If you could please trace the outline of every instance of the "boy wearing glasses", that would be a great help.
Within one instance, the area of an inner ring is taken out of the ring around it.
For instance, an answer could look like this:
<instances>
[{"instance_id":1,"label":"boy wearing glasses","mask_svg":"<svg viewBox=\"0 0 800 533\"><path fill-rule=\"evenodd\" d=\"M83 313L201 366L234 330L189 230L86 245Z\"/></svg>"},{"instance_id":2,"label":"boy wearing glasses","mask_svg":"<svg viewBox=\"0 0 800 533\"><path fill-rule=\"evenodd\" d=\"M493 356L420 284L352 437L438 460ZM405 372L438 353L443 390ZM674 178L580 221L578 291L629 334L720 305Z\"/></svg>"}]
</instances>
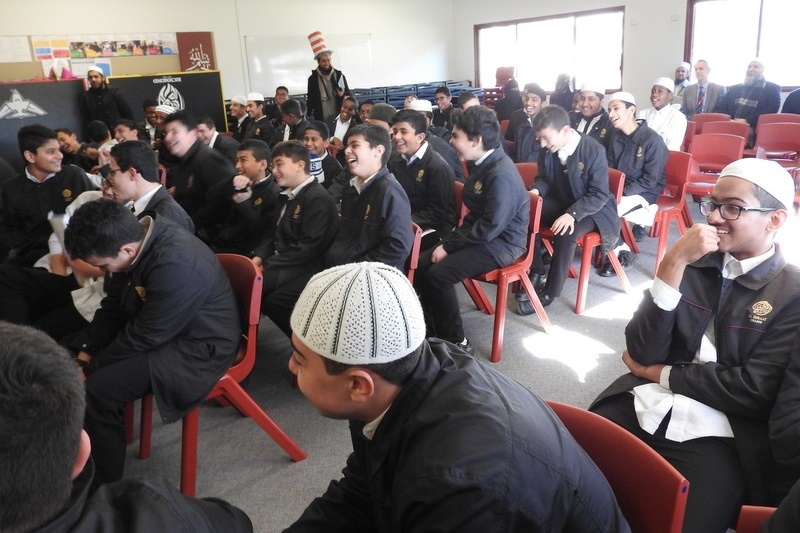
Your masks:
<instances>
[{"instance_id":1,"label":"boy wearing glasses","mask_svg":"<svg viewBox=\"0 0 800 533\"><path fill-rule=\"evenodd\" d=\"M794 196L793 179L776 162L745 158L724 168L709 200L701 203L707 224L696 224L668 250L652 285L626 329L627 349L621 357L631 372L615 381L589 408L623 426L661 454L690 481L690 488L683 531L725 531L735 520L741 504L776 505L780 495L772 483L776 458L788 452L771 441L767 424L771 416L780 416L788 407L775 401L790 359L791 349L800 326L800 271L787 263L773 237L786 221Z\"/></svg>"}]
</instances>

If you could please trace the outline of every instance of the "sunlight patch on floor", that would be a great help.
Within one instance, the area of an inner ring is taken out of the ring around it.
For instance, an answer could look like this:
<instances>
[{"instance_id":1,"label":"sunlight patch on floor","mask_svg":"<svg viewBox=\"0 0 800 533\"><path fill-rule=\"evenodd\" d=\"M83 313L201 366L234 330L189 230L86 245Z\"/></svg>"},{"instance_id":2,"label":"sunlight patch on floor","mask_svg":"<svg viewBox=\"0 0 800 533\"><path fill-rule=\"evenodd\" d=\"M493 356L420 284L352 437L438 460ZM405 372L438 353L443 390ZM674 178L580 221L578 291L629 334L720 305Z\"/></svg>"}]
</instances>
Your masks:
<instances>
[{"instance_id":1,"label":"sunlight patch on floor","mask_svg":"<svg viewBox=\"0 0 800 533\"><path fill-rule=\"evenodd\" d=\"M613 355L615 350L600 342L585 335L554 325L549 334L538 332L528 336L522 340L522 347L537 358L558 361L573 370L581 383L585 383L586 375L598 366L600 355Z\"/></svg>"},{"instance_id":2,"label":"sunlight patch on floor","mask_svg":"<svg viewBox=\"0 0 800 533\"><path fill-rule=\"evenodd\" d=\"M593 306L587 306L581 316L596 319L603 319L607 320L618 319L630 319L636 309L637 309L645 290L649 288L653 281L648 280L644 282L633 286L630 293L619 293L610 299L602 302Z\"/></svg>"}]
</instances>

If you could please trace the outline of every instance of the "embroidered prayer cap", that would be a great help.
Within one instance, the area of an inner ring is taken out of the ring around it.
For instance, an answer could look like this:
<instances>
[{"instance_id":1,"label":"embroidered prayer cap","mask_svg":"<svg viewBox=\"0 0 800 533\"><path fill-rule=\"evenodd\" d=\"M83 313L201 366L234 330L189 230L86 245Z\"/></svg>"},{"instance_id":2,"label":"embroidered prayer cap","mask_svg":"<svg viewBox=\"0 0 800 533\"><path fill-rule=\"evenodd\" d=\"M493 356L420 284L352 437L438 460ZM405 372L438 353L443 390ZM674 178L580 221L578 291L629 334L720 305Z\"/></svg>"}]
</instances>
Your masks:
<instances>
[{"instance_id":1,"label":"embroidered prayer cap","mask_svg":"<svg viewBox=\"0 0 800 533\"><path fill-rule=\"evenodd\" d=\"M605 92L605 87L602 87L600 83L594 82L587 82L582 85L579 92L591 91L597 93L600 97L602 99Z\"/></svg>"},{"instance_id":2,"label":"embroidered prayer cap","mask_svg":"<svg viewBox=\"0 0 800 533\"><path fill-rule=\"evenodd\" d=\"M429 113L433 113L433 108L432 103L428 100L422 99L418 99L409 103L408 109L420 112Z\"/></svg>"},{"instance_id":3,"label":"embroidered prayer cap","mask_svg":"<svg viewBox=\"0 0 800 533\"><path fill-rule=\"evenodd\" d=\"M793 204L795 193L794 181L788 171L775 161L753 158L745 158L734 162L726 166L720 174L720 178L728 176L736 177L750 182L758 186L777 200L786 208L790 209Z\"/></svg>"},{"instance_id":4,"label":"embroidered prayer cap","mask_svg":"<svg viewBox=\"0 0 800 533\"><path fill-rule=\"evenodd\" d=\"M681 68L686 69L688 73L691 73L692 71L690 63L686 62L681 62L676 66L676 70L677 68Z\"/></svg>"},{"instance_id":5,"label":"embroidered prayer cap","mask_svg":"<svg viewBox=\"0 0 800 533\"><path fill-rule=\"evenodd\" d=\"M251 101L258 101L263 102L265 99L263 94L259 92L251 92L247 94L246 100ZM245 104L246 106L246 101Z\"/></svg>"},{"instance_id":6,"label":"embroidered prayer cap","mask_svg":"<svg viewBox=\"0 0 800 533\"><path fill-rule=\"evenodd\" d=\"M319 56L325 53L331 54L334 52L328 48L321 32L320 31L316 31L308 35L308 41L312 48L312 51L314 55L314 59L317 60Z\"/></svg>"},{"instance_id":7,"label":"embroidered prayer cap","mask_svg":"<svg viewBox=\"0 0 800 533\"><path fill-rule=\"evenodd\" d=\"M368 118L382 121L390 124L392 118L397 112L396 108L388 104L382 103L374 104L369 113Z\"/></svg>"},{"instance_id":8,"label":"embroidered prayer cap","mask_svg":"<svg viewBox=\"0 0 800 533\"><path fill-rule=\"evenodd\" d=\"M105 76L105 72L104 71L100 66L96 65L93 65L87 68L87 74L90 72L94 71L99 73L103 76Z\"/></svg>"},{"instance_id":9,"label":"embroidered prayer cap","mask_svg":"<svg viewBox=\"0 0 800 533\"><path fill-rule=\"evenodd\" d=\"M236 103L240 105L245 106L247 103L247 99L245 96L241 95L235 95L230 99L231 103Z\"/></svg>"},{"instance_id":10,"label":"embroidered prayer cap","mask_svg":"<svg viewBox=\"0 0 800 533\"><path fill-rule=\"evenodd\" d=\"M302 343L321 356L341 363L353 365L367 365L391 362L403 358L418 348L425 338L425 325L422 308L416 293L407 278L396 268L378 262L363 262L332 267L311 278L296 303L290 321L293 332Z\"/></svg>"},{"instance_id":11,"label":"embroidered prayer cap","mask_svg":"<svg viewBox=\"0 0 800 533\"><path fill-rule=\"evenodd\" d=\"M636 102L634 97L631 93L623 91L618 91L620 92L616 92L609 96L608 100L609 104L616 100L628 103L632 105L636 106Z\"/></svg>"},{"instance_id":12,"label":"embroidered prayer cap","mask_svg":"<svg viewBox=\"0 0 800 533\"><path fill-rule=\"evenodd\" d=\"M666 88L669 92L674 92L675 89L675 85L673 80L669 78L665 77L659 77L653 82L653 86L660 86Z\"/></svg>"},{"instance_id":13,"label":"embroidered prayer cap","mask_svg":"<svg viewBox=\"0 0 800 533\"><path fill-rule=\"evenodd\" d=\"M162 105L159 105L155 108L155 112L159 112L164 114L166 115L170 115L176 112L176 109L169 105L164 104L160 104Z\"/></svg>"}]
</instances>

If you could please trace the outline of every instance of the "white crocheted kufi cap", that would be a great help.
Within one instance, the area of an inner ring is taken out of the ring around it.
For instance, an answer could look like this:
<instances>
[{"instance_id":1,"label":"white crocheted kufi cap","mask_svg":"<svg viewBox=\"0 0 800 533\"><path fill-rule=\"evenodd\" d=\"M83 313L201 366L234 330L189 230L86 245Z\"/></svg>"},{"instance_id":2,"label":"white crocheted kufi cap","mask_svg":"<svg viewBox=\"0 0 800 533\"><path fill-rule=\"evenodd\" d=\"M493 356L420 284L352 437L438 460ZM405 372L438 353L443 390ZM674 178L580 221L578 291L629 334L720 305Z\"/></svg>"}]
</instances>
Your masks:
<instances>
[{"instance_id":1,"label":"white crocheted kufi cap","mask_svg":"<svg viewBox=\"0 0 800 533\"><path fill-rule=\"evenodd\" d=\"M795 192L794 181L789 172L776 162L764 159L750 158L745 158L729 164L720 172L720 177L733 176L750 182L757 185L781 203L786 209L792 209Z\"/></svg>"},{"instance_id":2,"label":"white crocheted kufi cap","mask_svg":"<svg viewBox=\"0 0 800 533\"><path fill-rule=\"evenodd\" d=\"M297 301L290 321L293 332L304 345L321 356L344 364L363 365L385 363L401 359L418 348L425 338L425 324L419 299L406 277L399 270L381 263L363 262L333 267L315 275L308 283Z\"/></svg>"}]
</instances>

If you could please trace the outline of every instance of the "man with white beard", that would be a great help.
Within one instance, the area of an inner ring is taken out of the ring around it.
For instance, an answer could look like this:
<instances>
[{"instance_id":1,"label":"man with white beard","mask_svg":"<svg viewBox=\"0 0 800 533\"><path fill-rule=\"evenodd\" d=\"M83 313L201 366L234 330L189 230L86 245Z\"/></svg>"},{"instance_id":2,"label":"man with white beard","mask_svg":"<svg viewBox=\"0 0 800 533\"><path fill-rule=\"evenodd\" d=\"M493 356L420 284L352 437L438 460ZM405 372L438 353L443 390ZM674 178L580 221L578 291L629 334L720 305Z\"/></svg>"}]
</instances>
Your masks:
<instances>
[{"instance_id":1,"label":"man with white beard","mask_svg":"<svg viewBox=\"0 0 800 533\"><path fill-rule=\"evenodd\" d=\"M780 106L780 97L781 89L779 85L765 80L764 75L764 65L760 60L756 59L749 63L744 83L732 86L720 103L716 111L730 115L733 120L748 123L750 127L750 133L747 146L752 147L754 143L755 131L759 116L763 114L777 113Z\"/></svg>"}]
</instances>

